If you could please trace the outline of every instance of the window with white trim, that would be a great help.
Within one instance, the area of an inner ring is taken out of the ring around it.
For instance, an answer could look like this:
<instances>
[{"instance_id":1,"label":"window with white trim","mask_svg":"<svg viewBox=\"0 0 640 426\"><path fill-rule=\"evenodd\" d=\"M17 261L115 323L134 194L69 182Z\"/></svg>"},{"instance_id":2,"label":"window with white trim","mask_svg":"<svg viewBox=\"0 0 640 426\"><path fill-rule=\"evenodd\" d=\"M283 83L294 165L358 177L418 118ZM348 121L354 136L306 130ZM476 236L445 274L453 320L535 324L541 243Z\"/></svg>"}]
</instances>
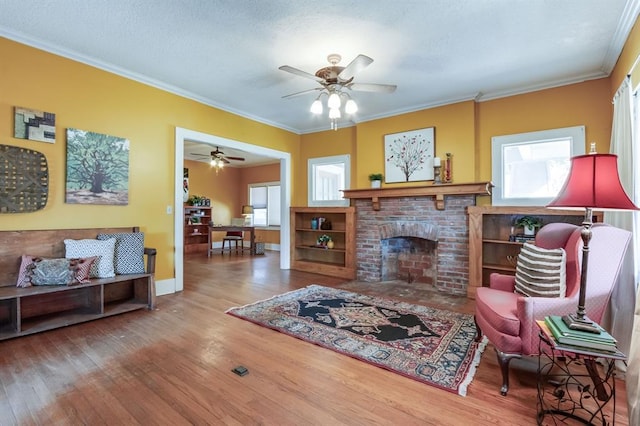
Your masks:
<instances>
[{"instance_id":1,"label":"window with white trim","mask_svg":"<svg viewBox=\"0 0 640 426\"><path fill-rule=\"evenodd\" d=\"M253 208L253 225L265 227L280 226L280 215L281 211L280 194L280 182L271 182L267 183L258 183L249 185L249 203Z\"/></svg>"},{"instance_id":2,"label":"window with white trim","mask_svg":"<svg viewBox=\"0 0 640 426\"><path fill-rule=\"evenodd\" d=\"M492 181L494 185L492 192L492 205L527 206L543 206L549 203L558 193L565 181L569 171L571 157L585 154L585 126L580 126L492 137Z\"/></svg>"},{"instance_id":3,"label":"window with white trim","mask_svg":"<svg viewBox=\"0 0 640 426\"><path fill-rule=\"evenodd\" d=\"M350 182L350 155L340 155L337 156L314 158L308 160L308 205L313 207L324 206L349 206L349 199L344 199L342 190L349 188Z\"/></svg>"}]
</instances>

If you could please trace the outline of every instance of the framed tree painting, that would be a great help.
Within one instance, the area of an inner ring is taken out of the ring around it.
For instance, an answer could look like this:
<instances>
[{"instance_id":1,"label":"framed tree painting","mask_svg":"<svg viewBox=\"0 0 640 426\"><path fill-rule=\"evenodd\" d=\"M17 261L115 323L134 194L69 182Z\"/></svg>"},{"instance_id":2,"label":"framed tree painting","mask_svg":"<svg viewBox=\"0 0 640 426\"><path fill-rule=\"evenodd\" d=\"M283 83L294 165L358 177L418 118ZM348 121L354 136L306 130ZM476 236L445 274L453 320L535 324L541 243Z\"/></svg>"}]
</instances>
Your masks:
<instances>
[{"instance_id":1,"label":"framed tree painting","mask_svg":"<svg viewBox=\"0 0 640 426\"><path fill-rule=\"evenodd\" d=\"M76 129L68 128L67 133L66 202L72 204L89 204L128 205L129 169L129 140L114 136Z\"/></svg>"},{"instance_id":2,"label":"framed tree painting","mask_svg":"<svg viewBox=\"0 0 640 426\"><path fill-rule=\"evenodd\" d=\"M385 135L384 139L385 157L385 183L407 182L433 180L434 178L434 171L433 166L435 146L435 127L421 129Z\"/></svg>"}]
</instances>

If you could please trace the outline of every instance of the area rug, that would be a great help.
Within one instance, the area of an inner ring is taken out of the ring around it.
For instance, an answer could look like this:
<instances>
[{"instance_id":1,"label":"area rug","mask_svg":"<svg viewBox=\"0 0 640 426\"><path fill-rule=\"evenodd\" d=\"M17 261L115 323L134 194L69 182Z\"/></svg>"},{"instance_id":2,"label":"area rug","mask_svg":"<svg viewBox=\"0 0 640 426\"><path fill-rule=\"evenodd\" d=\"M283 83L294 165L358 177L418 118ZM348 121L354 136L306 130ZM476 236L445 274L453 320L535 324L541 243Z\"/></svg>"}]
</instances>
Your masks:
<instances>
[{"instance_id":1,"label":"area rug","mask_svg":"<svg viewBox=\"0 0 640 426\"><path fill-rule=\"evenodd\" d=\"M451 312L378 297L369 296L317 285L310 286L247 305L229 309L227 313L235 316L321 346L453 393L465 395L486 344L486 338L479 343L475 342L476 329L472 315Z\"/></svg>"}]
</instances>

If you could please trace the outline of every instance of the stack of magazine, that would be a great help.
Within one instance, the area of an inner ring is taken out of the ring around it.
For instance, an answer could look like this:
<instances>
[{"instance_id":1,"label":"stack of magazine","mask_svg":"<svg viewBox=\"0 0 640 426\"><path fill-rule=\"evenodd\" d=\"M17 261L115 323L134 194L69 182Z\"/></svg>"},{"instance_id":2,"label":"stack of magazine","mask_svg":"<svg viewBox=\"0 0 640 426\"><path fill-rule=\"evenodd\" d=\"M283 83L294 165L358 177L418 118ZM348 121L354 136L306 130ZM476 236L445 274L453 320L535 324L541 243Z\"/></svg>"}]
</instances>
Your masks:
<instances>
[{"instance_id":1,"label":"stack of magazine","mask_svg":"<svg viewBox=\"0 0 640 426\"><path fill-rule=\"evenodd\" d=\"M573 347L577 349L598 351L610 353L617 353L617 343L616 339L600 326L596 324L594 324L600 331L600 333L595 333L584 331L571 329L566 325L561 316L546 316L544 320L544 324L550 335L560 345L567 347Z\"/></svg>"}]
</instances>

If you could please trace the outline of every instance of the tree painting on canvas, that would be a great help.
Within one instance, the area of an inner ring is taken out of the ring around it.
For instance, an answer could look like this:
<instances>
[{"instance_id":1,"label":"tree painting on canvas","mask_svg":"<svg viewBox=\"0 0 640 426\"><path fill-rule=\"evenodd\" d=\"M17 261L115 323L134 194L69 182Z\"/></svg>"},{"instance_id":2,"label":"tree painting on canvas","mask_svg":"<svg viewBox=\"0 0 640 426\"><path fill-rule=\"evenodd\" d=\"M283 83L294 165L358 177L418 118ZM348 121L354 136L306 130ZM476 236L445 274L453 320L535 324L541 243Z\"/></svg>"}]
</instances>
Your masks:
<instances>
[{"instance_id":1,"label":"tree painting on canvas","mask_svg":"<svg viewBox=\"0 0 640 426\"><path fill-rule=\"evenodd\" d=\"M434 127L386 135L384 140L385 148L385 182L389 183L434 180L434 171L433 167L435 144L435 136Z\"/></svg>"},{"instance_id":2,"label":"tree painting on canvas","mask_svg":"<svg viewBox=\"0 0 640 426\"><path fill-rule=\"evenodd\" d=\"M128 205L129 170L129 141L124 138L82 130L69 128L67 134L66 203L79 204Z\"/></svg>"}]
</instances>

